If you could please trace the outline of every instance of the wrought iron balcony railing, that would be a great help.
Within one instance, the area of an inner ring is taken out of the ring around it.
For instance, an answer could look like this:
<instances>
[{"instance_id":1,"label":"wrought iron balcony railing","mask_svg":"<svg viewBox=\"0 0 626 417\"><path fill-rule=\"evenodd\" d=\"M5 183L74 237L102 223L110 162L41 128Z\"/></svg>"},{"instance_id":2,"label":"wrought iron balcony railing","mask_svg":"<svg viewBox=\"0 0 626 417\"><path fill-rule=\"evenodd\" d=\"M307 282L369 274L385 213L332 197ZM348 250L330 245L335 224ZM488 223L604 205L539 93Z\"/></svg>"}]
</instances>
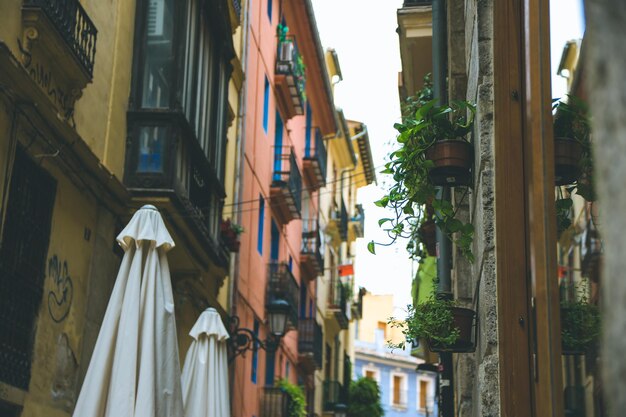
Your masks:
<instances>
[{"instance_id":1,"label":"wrought iron balcony railing","mask_svg":"<svg viewBox=\"0 0 626 417\"><path fill-rule=\"evenodd\" d=\"M272 201L272 207L277 216L283 223L287 223L291 220L300 218L302 189L302 178L297 164L295 155L292 148L288 146L275 147L274 154L274 169L273 173L270 197Z\"/></svg>"},{"instance_id":2,"label":"wrought iron balcony railing","mask_svg":"<svg viewBox=\"0 0 626 417\"><path fill-rule=\"evenodd\" d=\"M273 300L281 299L287 302L290 307L289 321L294 328L297 328L298 324L299 296L299 286L289 268L288 264L281 262L272 262L268 264L268 279L266 303L269 305Z\"/></svg>"},{"instance_id":3,"label":"wrought iron balcony railing","mask_svg":"<svg viewBox=\"0 0 626 417\"><path fill-rule=\"evenodd\" d=\"M328 308L334 315L342 329L347 329L348 327L351 316L349 313L348 306L349 296L347 286L343 284L335 278L332 278L330 288L328 304Z\"/></svg>"},{"instance_id":4,"label":"wrought iron balcony railing","mask_svg":"<svg viewBox=\"0 0 626 417\"><path fill-rule=\"evenodd\" d=\"M305 152L303 161L307 180L310 184L312 189L317 189L324 186L326 183L327 161L327 151L320 128L313 129L314 140L307 143L305 147Z\"/></svg>"},{"instance_id":5,"label":"wrought iron balcony railing","mask_svg":"<svg viewBox=\"0 0 626 417\"><path fill-rule=\"evenodd\" d=\"M342 384L338 381L327 380L323 382L323 407L324 411L335 411L335 409L338 404L347 404L347 398L345 395L345 391Z\"/></svg>"},{"instance_id":6,"label":"wrought iron balcony railing","mask_svg":"<svg viewBox=\"0 0 626 417\"><path fill-rule=\"evenodd\" d=\"M403 7L424 6L432 6L432 0L404 0L403 5Z\"/></svg>"},{"instance_id":7,"label":"wrought iron balcony railing","mask_svg":"<svg viewBox=\"0 0 626 417\"><path fill-rule=\"evenodd\" d=\"M357 204L356 207L355 214L350 220L354 233L357 238L362 238L364 235L364 220L365 220L363 208L361 204Z\"/></svg>"},{"instance_id":8,"label":"wrought iron balcony railing","mask_svg":"<svg viewBox=\"0 0 626 417\"><path fill-rule=\"evenodd\" d=\"M278 387L263 387L263 392L261 396L260 413L260 417L281 417L289 415L288 412L291 399L284 390Z\"/></svg>"},{"instance_id":9,"label":"wrought iron balcony railing","mask_svg":"<svg viewBox=\"0 0 626 417\"><path fill-rule=\"evenodd\" d=\"M343 198L341 200L341 204L339 214L338 212L339 218L339 230L342 240L347 240L348 232L348 215L346 207Z\"/></svg>"},{"instance_id":10,"label":"wrought iron balcony railing","mask_svg":"<svg viewBox=\"0 0 626 417\"><path fill-rule=\"evenodd\" d=\"M317 322L315 318L307 318L305 319L300 319L298 325L298 348L300 356L306 364L306 368L313 369L322 369L323 341L323 333L322 328Z\"/></svg>"},{"instance_id":11,"label":"wrought iron balcony railing","mask_svg":"<svg viewBox=\"0 0 626 417\"><path fill-rule=\"evenodd\" d=\"M299 52L294 39L289 38L279 42L277 55L276 70L276 75L284 75L288 88L289 95L295 114L300 115L304 114L305 88L306 84L305 69L301 54Z\"/></svg>"},{"instance_id":12,"label":"wrought iron balcony railing","mask_svg":"<svg viewBox=\"0 0 626 417\"><path fill-rule=\"evenodd\" d=\"M81 5L77 0L24 0L22 9L29 10L39 9L44 12L74 55L89 75L89 79L93 77L93 71L96 49L97 29Z\"/></svg>"},{"instance_id":13,"label":"wrought iron balcony railing","mask_svg":"<svg viewBox=\"0 0 626 417\"><path fill-rule=\"evenodd\" d=\"M319 223L317 219L303 220L302 244L301 253L301 265L306 275L309 279L313 279L324 269L324 261L322 249L322 240L321 231L319 227Z\"/></svg>"}]
</instances>

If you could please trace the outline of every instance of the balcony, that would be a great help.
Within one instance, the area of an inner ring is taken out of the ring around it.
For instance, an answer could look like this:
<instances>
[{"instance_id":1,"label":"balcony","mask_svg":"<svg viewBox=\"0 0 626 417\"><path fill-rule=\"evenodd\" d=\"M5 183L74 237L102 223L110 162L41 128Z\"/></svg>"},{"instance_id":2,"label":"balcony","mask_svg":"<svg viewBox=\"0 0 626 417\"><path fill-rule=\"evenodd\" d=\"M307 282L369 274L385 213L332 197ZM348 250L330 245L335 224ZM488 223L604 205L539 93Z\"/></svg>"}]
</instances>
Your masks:
<instances>
[{"instance_id":1,"label":"balcony","mask_svg":"<svg viewBox=\"0 0 626 417\"><path fill-rule=\"evenodd\" d=\"M334 316L338 323L341 329L348 329L350 318L351 320L351 312L348 305L349 300L347 287L337 280L333 279L330 286L328 305L328 312Z\"/></svg>"},{"instance_id":2,"label":"balcony","mask_svg":"<svg viewBox=\"0 0 626 417\"><path fill-rule=\"evenodd\" d=\"M310 373L317 369L322 369L323 341L323 333L322 328L317 322L315 318L308 318L306 319L300 319L298 325L298 345L299 357L301 366L306 372Z\"/></svg>"},{"instance_id":3,"label":"balcony","mask_svg":"<svg viewBox=\"0 0 626 417\"><path fill-rule=\"evenodd\" d=\"M303 220L302 245L300 256L301 271L303 272L302 276L312 280L316 278L319 274L323 272L324 266L324 259L323 259L321 242L322 242L321 232L317 219Z\"/></svg>"},{"instance_id":4,"label":"balcony","mask_svg":"<svg viewBox=\"0 0 626 417\"><path fill-rule=\"evenodd\" d=\"M426 6L432 6L432 0L404 0L403 5L403 7Z\"/></svg>"},{"instance_id":5,"label":"balcony","mask_svg":"<svg viewBox=\"0 0 626 417\"><path fill-rule=\"evenodd\" d=\"M279 299L285 300L290 306L289 320L290 324L293 328L297 328L298 324L299 296L299 286L289 268L288 264L281 262L272 262L268 264L268 277L266 302L268 305L273 301Z\"/></svg>"},{"instance_id":6,"label":"balcony","mask_svg":"<svg viewBox=\"0 0 626 417\"><path fill-rule=\"evenodd\" d=\"M364 237L364 213L362 205L358 204L356 207L356 211L355 216L350 219L350 224L354 233L355 238L360 238Z\"/></svg>"},{"instance_id":7,"label":"balcony","mask_svg":"<svg viewBox=\"0 0 626 417\"><path fill-rule=\"evenodd\" d=\"M290 398L285 391L278 387L264 387L260 400L260 417L281 417L289 415L289 407L291 399Z\"/></svg>"},{"instance_id":8,"label":"balcony","mask_svg":"<svg viewBox=\"0 0 626 417\"><path fill-rule=\"evenodd\" d=\"M77 83L72 86L81 90L93 77L93 72L96 48L97 29L81 5L78 0L23 0L22 17L24 33L23 49L31 56L24 65L28 67L33 64L32 60L36 60L42 67L56 67L56 72L66 78L70 84ZM44 62L40 61L39 56L45 57Z\"/></svg>"},{"instance_id":9,"label":"balcony","mask_svg":"<svg viewBox=\"0 0 626 417\"><path fill-rule=\"evenodd\" d=\"M136 112L128 114L129 128L129 139L127 146L124 182L131 192L134 199L144 203L156 203L168 219L179 229L182 234L195 237L197 241L191 242L195 253L206 254L215 265L223 268L227 267L229 254L222 242L220 229L221 221L222 203L225 193L209 161L193 136L186 134L185 124L182 115L174 112L164 112L157 117Z\"/></svg>"},{"instance_id":10,"label":"balcony","mask_svg":"<svg viewBox=\"0 0 626 417\"><path fill-rule=\"evenodd\" d=\"M336 381L330 381L328 380L323 382L323 410L326 412L331 412L335 411L337 405L342 404L347 405L347 399L346 392L340 382Z\"/></svg>"},{"instance_id":11,"label":"balcony","mask_svg":"<svg viewBox=\"0 0 626 417\"><path fill-rule=\"evenodd\" d=\"M294 152L291 147L286 146L284 147L275 147L274 169L270 191L270 198L273 211L276 217L281 223L285 224L294 219L299 219L301 210L302 181L300 172L298 168Z\"/></svg>"},{"instance_id":12,"label":"balcony","mask_svg":"<svg viewBox=\"0 0 626 417\"><path fill-rule=\"evenodd\" d=\"M277 92L277 99L284 109L288 120L296 115L304 115L305 89L305 67L300 54L293 39L286 39L278 43L278 47L276 67L275 84Z\"/></svg>"},{"instance_id":13,"label":"balcony","mask_svg":"<svg viewBox=\"0 0 626 417\"><path fill-rule=\"evenodd\" d=\"M342 197L340 208L336 211L335 216L336 221L338 221L339 231L340 236L342 241L346 241L348 236L348 215L346 207Z\"/></svg>"},{"instance_id":14,"label":"balcony","mask_svg":"<svg viewBox=\"0 0 626 417\"><path fill-rule=\"evenodd\" d=\"M327 159L327 151L320 129L315 127L314 132L314 146L311 146L310 140L305 147L305 152L303 160L303 170L305 178L311 190L316 190L326 185Z\"/></svg>"}]
</instances>

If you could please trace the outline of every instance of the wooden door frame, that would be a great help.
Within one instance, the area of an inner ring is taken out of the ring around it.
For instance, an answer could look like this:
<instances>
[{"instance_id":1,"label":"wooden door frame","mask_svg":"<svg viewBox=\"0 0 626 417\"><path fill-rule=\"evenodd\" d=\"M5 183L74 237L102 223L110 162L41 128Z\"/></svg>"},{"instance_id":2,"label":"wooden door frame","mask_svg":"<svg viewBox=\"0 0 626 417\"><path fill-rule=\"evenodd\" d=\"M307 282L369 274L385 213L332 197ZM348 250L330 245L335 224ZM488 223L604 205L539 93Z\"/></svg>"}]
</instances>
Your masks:
<instances>
[{"instance_id":1,"label":"wooden door frame","mask_svg":"<svg viewBox=\"0 0 626 417\"><path fill-rule=\"evenodd\" d=\"M502 416L548 416L561 417L563 413L563 396L562 392L558 284L556 278L556 232L554 198L554 170L550 78L549 0L513 0L509 1L494 1L494 116L496 187L496 241L499 349L500 365L500 400Z\"/></svg>"}]
</instances>

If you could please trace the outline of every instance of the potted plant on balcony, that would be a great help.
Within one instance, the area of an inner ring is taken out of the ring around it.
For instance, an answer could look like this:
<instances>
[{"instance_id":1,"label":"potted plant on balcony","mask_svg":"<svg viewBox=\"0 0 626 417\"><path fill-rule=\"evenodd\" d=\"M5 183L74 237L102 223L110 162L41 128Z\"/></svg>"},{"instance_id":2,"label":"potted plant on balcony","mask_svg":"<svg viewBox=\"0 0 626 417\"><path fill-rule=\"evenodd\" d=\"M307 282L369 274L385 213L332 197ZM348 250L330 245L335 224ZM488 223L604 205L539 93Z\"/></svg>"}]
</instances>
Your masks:
<instances>
[{"instance_id":1,"label":"potted plant on balcony","mask_svg":"<svg viewBox=\"0 0 626 417\"><path fill-rule=\"evenodd\" d=\"M228 249L232 252L238 252L240 247L239 236L244 232L244 228L242 226L232 223L230 219L226 219L221 222L220 228L222 240Z\"/></svg>"},{"instance_id":2,"label":"potted plant on balcony","mask_svg":"<svg viewBox=\"0 0 626 417\"><path fill-rule=\"evenodd\" d=\"M301 387L290 382L284 378L277 381L277 386L288 396L287 407L287 412L285 417L306 417L307 414L306 409L306 399L303 391Z\"/></svg>"},{"instance_id":3,"label":"potted plant on balcony","mask_svg":"<svg viewBox=\"0 0 626 417\"><path fill-rule=\"evenodd\" d=\"M561 329L562 351L563 355L579 355L585 353L596 344L600 334L600 329L601 321L598 306L589 303L587 297L579 292L579 296L573 301L561 301L560 307L561 317Z\"/></svg>"},{"instance_id":4,"label":"potted plant on balcony","mask_svg":"<svg viewBox=\"0 0 626 417\"><path fill-rule=\"evenodd\" d=\"M572 95L567 95L567 99L555 101L553 105L554 120L555 181L557 186L575 184L568 188L571 192L575 191L589 202L595 200L595 195L592 183L592 172L593 168L590 139L590 126L587 106L582 100Z\"/></svg>"},{"instance_id":5,"label":"potted plant on balcony","mask_svg":"<svg viewBox=\"0 0 626 417\"><path fill-rule=\"evenodd\" d=\"M455 352L474 352L475 345L476 314L473 310L457 306L456 302L433 294L430 298L423 302L408 306L408 312L406 320L400 321L392 318L389 322L393 327L401 328L406 340L412 342L422 340L426 341L430 350L436 352L444 351ZM405 348L405 341L397 344L389 343L391 348Z\"/></svg>"},{"instance_id":6,"label":"potted plant on balcony","mask_svg":"<svg viewBox=\"0 0 626 417\"><path fill-rule=\"evenodd\" d=\"M399 134L397 138L400 148L390 153L390 160L381 173L391 175L394 181L388 193L375 203L379 207L390 208L396 213L395 218L381 218L378 225L385 227L393 242L399 237L420 237L415 231L423 222L432 218L437 226L454 242L468 260L473 261L473 255L471 249L474 231L472 224L463 222L457 218L457 210L449 201L436 198L436 186L445 185L449 186L468 185L471 180L471 168L473 160L473 149L466 137L473 127L475 109L474 105L466 101L456 101L448 105L437 105L430 94L431 90L426 78L425 87L418 94L418 98L410 101L402 123L394 125ZM426 204L432 207L433 215L424 217ZM370 252L374 253L376 243L372 241L367 245ZM461 200L467 195L466 191Z\"/></svg>"}]
</instances>

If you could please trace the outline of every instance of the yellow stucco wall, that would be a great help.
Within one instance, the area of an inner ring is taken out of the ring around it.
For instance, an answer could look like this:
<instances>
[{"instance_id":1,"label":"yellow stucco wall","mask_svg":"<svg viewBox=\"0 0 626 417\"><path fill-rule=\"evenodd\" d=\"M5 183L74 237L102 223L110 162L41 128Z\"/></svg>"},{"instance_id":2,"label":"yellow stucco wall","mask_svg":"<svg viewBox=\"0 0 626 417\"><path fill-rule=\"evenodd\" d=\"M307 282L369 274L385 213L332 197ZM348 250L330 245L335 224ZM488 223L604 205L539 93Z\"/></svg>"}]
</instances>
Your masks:
<instances>
[{"instance_id":1,"label":"yellow stucco wall","mask_svg":"<svg viewBox=\"0 0 626 417\"><path fill-rule=\"evenodd\" d=\"M393 300L393 295L375 295L367 293L363 298L363 317L358 323L358 339L370 343L375 343L375 334L379 323L385 323L386 333L385 342L390 340L394 343L398 343L403 341L404 337L399 329L393 328L387 323L389 318L394 315Z\"/></svg>"}]
</instances>

